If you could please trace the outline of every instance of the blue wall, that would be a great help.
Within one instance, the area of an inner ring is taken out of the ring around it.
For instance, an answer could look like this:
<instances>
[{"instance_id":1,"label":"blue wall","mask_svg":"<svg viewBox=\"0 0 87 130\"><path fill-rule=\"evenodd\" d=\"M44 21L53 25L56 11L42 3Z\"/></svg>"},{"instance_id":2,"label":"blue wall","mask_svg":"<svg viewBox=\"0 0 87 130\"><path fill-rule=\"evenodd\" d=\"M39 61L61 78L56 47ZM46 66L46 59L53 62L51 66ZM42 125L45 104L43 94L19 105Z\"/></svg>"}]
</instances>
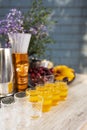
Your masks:
<instances>
[{"instance_id":1,"label":"blue wall","mask_svg":"<svg viewBox=\"0 0 87 130\"><path fill-rule=\"evenodd\" d=\"M52 8L54 16L52 17L59 21L58 22L57 25L53 27L53 31L51 33L52 37L56 40L56 44L51 45L50 44L49 49L46 54L48 55L48 59L54 62L55 65L62 64L68 65L69 66L75 69L76 72L83 73L87 73L87 27L87 0L46 0L44 1L43 1L46 7L48 7ZM0 0L0 18L2 19L5 15L5 14L9 12L9 9L13 8L17 8L25 12L30 8L32 1L33 0Z\"/></svg>"}]
</instances>

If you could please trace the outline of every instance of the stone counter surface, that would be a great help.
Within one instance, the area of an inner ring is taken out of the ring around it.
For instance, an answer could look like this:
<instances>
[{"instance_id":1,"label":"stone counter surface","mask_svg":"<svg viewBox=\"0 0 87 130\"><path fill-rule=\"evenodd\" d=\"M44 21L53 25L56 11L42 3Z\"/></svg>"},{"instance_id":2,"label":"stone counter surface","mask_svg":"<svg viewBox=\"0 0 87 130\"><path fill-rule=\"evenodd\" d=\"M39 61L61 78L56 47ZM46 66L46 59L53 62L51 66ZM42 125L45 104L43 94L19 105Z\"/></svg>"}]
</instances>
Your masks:
<instances>
[{"instance_id":1,"label":"stone counter surface","mask_svg":"<svg viewBox=\"0 0 87 130\"><path fill-rule=\"evenodd\" d=\"M53 107L52 111L51 111L48 113L43 115L43 116L42 120L40 124L41 128L41 130L49 130L47 129L52 130L77 130L80 126L87 118L87 75L76 75L76 79L72 82L73 83L69 85L69 92L67 100L63 102L60 102L58 106L54 107Z\"/></svg>"},{"instance_id":2,"label":"stone counter surface","mask_svg":"<svg viewBox=\"0 0 87 130\"><path fill-rule=\"evenodd\" d=\"M66 101L64 101L60 102L57 106L53 107L52 108L50 112L44 113L43 113L41 118L39 119L37 123L36 123L32 126L30 126L28 130L30 129L31 130L79 130L80 126L87 120L87 75L83 75L77 74L75 79L69 86L69 93ZM81 129L83 130L87 130L87 129ZM1 130L3 130L4 129L0 129ZM1 112L1 109L0 111ZM0 117L1 119L1 116ZM0 114L1 115L1 113Z\"/></svg>"}]
</instances>

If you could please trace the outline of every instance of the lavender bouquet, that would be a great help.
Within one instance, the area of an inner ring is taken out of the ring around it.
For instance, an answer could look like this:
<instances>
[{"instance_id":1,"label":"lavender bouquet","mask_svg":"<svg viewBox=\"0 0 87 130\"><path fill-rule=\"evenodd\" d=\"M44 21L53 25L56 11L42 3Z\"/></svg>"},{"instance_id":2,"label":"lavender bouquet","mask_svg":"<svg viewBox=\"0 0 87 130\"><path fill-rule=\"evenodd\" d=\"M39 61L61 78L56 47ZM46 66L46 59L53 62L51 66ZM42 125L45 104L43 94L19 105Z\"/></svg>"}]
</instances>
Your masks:
<instances>
[{"instance_id":1,"label":"lavender bouquet","mask_svg":"<svg viewBox=\"0 0 87 130\"><path fill-rule=\"evenodd\" d=\"M23 23L23 16L21 12L22 11L20 11L16 9L11 9L9 13L6 15L5 19L4 19L0 21L0 37L3 41L4 39L5 47L10 47L11 45L9 42L8 34L11 33L19 33L17 32L23 33L24 32Z\"/></svg>"},{"instance_id":2,"label":"lavender bouquet","mask_svg":"<svg viewBox=\"0 0 87 130\"><path fill-rule=\"evenodd\" d=\"M1 20L0 23L0 38L2 38L2 39L1 43L4 39L5 40L4 43L5 43L5 47L9 47L11 46L8 36L8 34L15 33L31 33L32 35L28 49L28 52L29 56L33 55L38 56L39 56L39 57L43 55L47 49L47 45L51 43L54 43L54 41L50 35L49 34L49 29L50 31L49 27L51 27L53 23L54 24L57 23L53 20L51 20L49 19L51 14L52 13L50 9L45 8L43 5L42 0L33 0L33 2L31 8L26 14L22 15L22 12L19 10L15 9L11 9L9 13L6 15L5 19Z\"/></svg>"}]
</instances>

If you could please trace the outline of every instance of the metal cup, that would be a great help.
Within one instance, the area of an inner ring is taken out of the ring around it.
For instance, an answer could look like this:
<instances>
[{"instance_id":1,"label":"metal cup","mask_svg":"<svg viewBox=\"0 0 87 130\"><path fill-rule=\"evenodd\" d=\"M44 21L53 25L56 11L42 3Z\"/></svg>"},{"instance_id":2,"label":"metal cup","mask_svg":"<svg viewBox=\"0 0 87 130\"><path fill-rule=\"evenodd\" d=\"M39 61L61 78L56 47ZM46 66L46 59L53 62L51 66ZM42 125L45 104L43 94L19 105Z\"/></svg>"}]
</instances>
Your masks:
<instances>
[{"instance_id":1,"label":"metal cup","mask_svg":"<svg viewBox=\"0 0 87 130\"><path fill-rule=\"evenodd\" d=\"M11 48L0 48L0 97L8 96L9 95L13 93L13 86L12 82L13 78L13 74L12 59Z\"/></svg>"}]
</instances>

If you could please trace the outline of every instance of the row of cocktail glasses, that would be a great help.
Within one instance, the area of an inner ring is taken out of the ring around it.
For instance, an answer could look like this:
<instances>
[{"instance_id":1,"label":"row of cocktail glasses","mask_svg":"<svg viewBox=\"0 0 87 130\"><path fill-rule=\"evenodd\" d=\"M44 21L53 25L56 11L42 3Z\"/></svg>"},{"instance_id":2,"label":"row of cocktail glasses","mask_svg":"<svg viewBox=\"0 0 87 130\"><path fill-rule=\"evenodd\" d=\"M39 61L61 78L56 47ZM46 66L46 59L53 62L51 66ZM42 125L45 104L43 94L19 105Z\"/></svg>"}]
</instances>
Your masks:
<instances>
[{"instance_id":1,"label":"row of cocktail glasses","mask_svg":"<svg viewBox=\"0 0 87 130\"><path fill-rule=\"evenodd\" d=\"M13 127L15 130L18 128L22 127L27 129L31 123L33 121L38 120L41 116L43 112L49 112L53 106L57 106L60 102L60 101L64 101L67 97L68 91L68 87L66 83L61 81L56 81L58 82L47 82L44 84L37 84L35 88L33 89L29 88L25 90L27 91L19 92L15 93L14 96L12 96L6 97L1 100L2 120L2 127L6 129L12 130ZM7 124L9 125L6 125Z\"/></svg>"}]
</instances>

